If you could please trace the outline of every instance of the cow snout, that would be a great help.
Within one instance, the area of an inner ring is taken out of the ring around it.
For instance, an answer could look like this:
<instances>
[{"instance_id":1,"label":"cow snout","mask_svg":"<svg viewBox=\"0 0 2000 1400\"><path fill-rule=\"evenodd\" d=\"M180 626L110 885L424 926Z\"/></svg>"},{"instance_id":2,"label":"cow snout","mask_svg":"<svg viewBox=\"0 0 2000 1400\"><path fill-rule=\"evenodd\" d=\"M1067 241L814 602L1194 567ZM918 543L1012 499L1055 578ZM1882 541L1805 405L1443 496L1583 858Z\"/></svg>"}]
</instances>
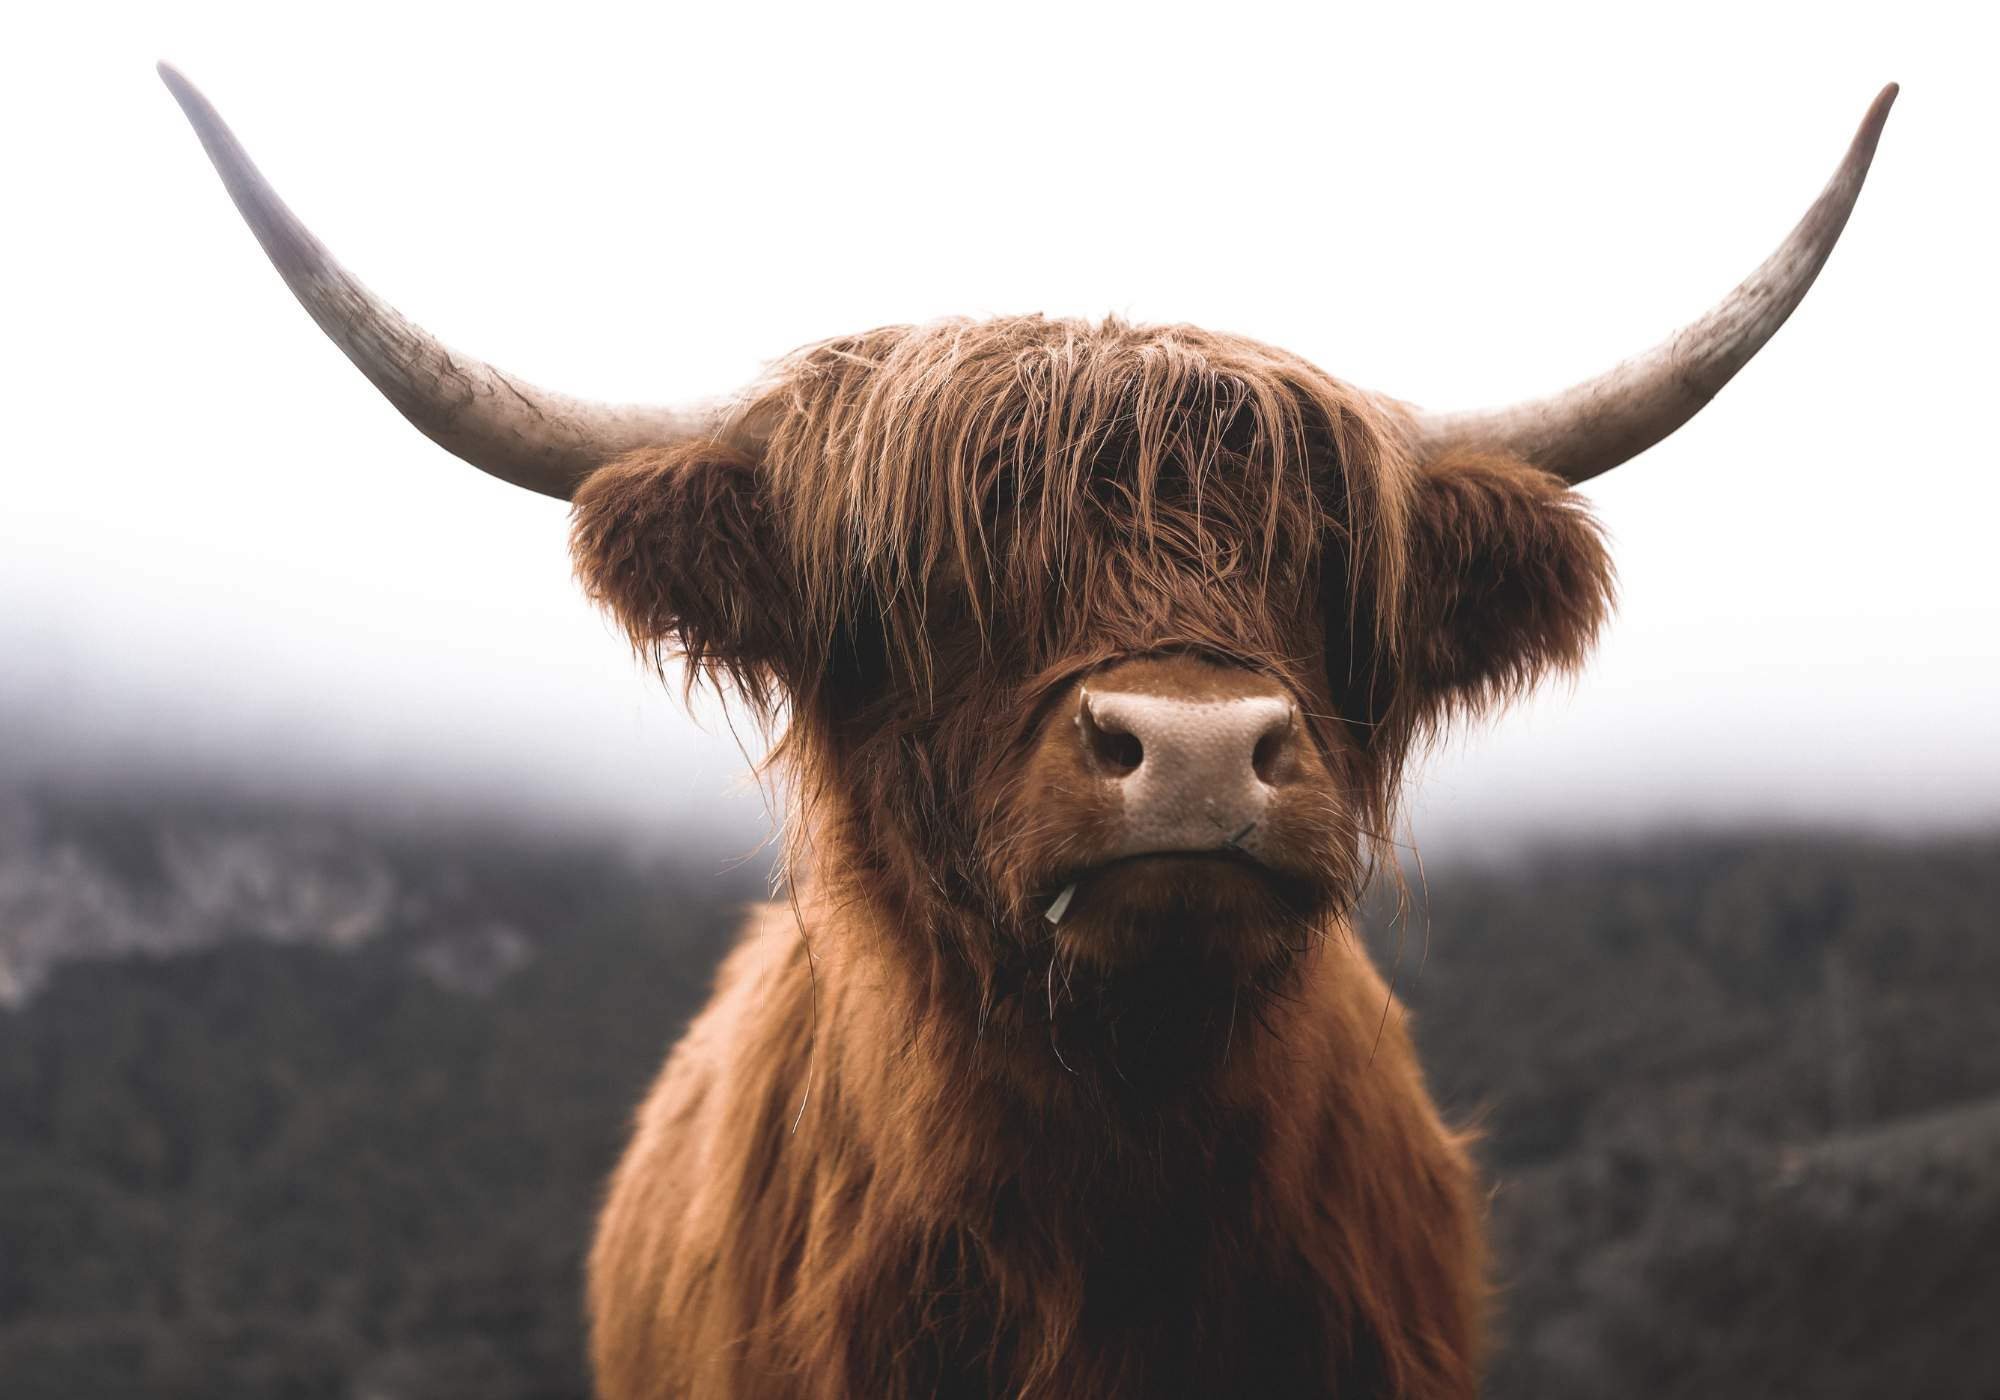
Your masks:
<instances>
[{"instance_id":1,"label":"cow snout","mask_svg":"<svg viewBox=\"0 0 2000 1400\"><path fill-rule=\"evenodd\" d=\"M1078 690L1072 724L1076 753L1094 782L1114 800L1116 840L1109 856L1224 852L1255 857L1265 842L1264 822L1285 787L1300 780L1307 742L1295 699L1275 682L1251 672L1183 657L1127 663L1092 678Z\"/></svg>"}]
</instances>

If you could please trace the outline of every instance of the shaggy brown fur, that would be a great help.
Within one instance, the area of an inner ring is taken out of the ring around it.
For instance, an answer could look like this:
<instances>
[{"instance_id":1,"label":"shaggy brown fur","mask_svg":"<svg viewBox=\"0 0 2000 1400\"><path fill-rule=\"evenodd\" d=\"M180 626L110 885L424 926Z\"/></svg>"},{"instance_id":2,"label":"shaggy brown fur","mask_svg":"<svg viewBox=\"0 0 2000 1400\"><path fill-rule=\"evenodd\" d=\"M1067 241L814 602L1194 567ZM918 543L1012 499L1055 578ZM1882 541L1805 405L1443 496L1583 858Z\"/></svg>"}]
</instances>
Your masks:
<instances>
[{"instance_id":1,"label":"shaggy brown fur","mask_svg":"<svg viewBox=\"0 0 2000 1400\"><path fill-rule=\"evenodd\" d=\"M1020 318L886 329L813 347L776 366L752 413L772 430L757 462L705 445L636 455L595 474L575 499L579 575L655 662L677 653L785 720L775 762L793 787L788 902L762 910L649 1098L601 1222L590 1278L598 1384L611 1397L1268 1394L1465 1396L1474 1390L1483 1279L1479 1187L1460 1140L1439 1121L1388 993L1346 923L1391 822L1402 764L1422 736L1581 658L1609 602L1610 572L1594 526L1557 480L1508 458L1466 456L1418 469L1392 416L1294 356L1208 331ZM1074 815L1028 780L1036 738L1084 678L1129 658L1165 655L1243 666L1283 683L1308 718L1324 781L1294 857L1311 876L1283 899L1196 899L1118 941L1042 920Z\"/></svg>"}]
</instances>

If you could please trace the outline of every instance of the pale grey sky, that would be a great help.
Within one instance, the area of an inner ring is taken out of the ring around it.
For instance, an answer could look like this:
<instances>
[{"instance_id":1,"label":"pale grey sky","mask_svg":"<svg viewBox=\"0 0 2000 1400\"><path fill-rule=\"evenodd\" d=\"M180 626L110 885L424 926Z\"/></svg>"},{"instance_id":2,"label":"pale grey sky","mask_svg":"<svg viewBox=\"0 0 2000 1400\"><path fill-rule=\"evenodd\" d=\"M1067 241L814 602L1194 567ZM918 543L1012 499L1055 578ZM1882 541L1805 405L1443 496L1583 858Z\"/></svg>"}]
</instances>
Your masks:
<instances>
[{"instance_id":1,"label":"pale grey sky","mask_svg":"<svg viewBox=\"0 0 2000 1400\"><path fill-rule=\"evenodd\" d=\"M1343 377L1426 404L1469 407L1547 391L1606 367L1706 309L1773 248L1818 191L1881 83L1904 86L1854 221L1804 308L1708 411L1667 443L1587 489L1616 543L1623 610L1587 675L1448 747L1430 767L1413 820L1427 848L1557 826L1600 830L1757 815L1880 825L2000 818L2000 591L1994 565L1995 116L1991 19L1971 6L1229 6L341 6L337 20L288 6L157 5L30 12L0 104L8 138L10 443L0 517L0 715L27 761L148 751L183 763L414 780L475 777L493 801L553 802L653 820L755 803L726 725L692 726L569 582L563 507L484 479L411 431L308 322L242 226L151 65L168 57L211 95L285 197L353 270L442 338L545 385L603 399L683 398L729 387L797 343L889 321L1020 310L1194 321L1288 346Z\"/></svg>"}]
</instances>

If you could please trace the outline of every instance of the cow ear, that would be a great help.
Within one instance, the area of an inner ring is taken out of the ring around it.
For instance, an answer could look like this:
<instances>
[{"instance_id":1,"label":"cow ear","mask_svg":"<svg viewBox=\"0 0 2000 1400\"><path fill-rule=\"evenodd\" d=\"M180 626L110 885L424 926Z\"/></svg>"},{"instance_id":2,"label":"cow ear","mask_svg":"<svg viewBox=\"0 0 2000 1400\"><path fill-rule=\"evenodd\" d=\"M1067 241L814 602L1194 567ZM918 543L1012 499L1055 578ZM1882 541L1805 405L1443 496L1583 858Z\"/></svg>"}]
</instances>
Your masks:
<instances>
[{"instance_id":1,"label":"cow ear","mask_svg":"<svg viewBox=\"0 0 2000 1400\"><path fill-rule=\"evenodd\" d=\"M1504 454L1459 450L1424 466L1411 503L1400 631L1398 691L1408 719L1421 726L1480 711L1524 693L1545 676L1581 664L1614 600L1614 574L1601 532L1584 503L1560 478Z\"/></svg>"},{"instance_id":2,"label":"cow ear","mask_svg":"<svg viewBox=\"0 0 2000 1400\"><path fill-rule=\"evenodd\" d=\"M571 548L577 574L588 595L615 616L636 649L656 666L675 656L686 659L691 678L726 679L753 702L768 705L787 680L788 620L798 616L762 472L754 461L717 442L700 441L634 452L593 472L574 495Z\"/></svg>"}]
</instances>

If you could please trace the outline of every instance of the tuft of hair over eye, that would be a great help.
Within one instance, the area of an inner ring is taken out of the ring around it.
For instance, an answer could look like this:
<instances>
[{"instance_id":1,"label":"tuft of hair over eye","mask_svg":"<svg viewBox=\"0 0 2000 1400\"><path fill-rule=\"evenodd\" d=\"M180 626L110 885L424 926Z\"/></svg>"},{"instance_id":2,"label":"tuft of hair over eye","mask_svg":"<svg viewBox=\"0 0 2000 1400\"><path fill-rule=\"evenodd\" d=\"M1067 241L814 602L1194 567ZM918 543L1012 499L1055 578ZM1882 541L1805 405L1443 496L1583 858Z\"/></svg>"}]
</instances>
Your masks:
<instances>
[{"instance_id":1,"label":"tuft of hair over eye","mask_svg":"<svg viewBox=\"0 0 2000 1400\"><path fill-rule=\"evenodd\" d=\"M1287 600L1307 590L1325 540L1338 533L1384 597L1393 587L1401 492L1387 488L1379 445L1387 430L1371 401L1297 357L1247 339L1185 326L1139 326L1030 316L882 328L807 348L775 366L748 415L774 424L763 458L811 627L828 636L865 600L878 611L888 652L902 672L919 675L930 666L938 616L960 608L982 635L1025 650L1016 659L1026 671L1057 663L1074 638L1017 636L1022 621L1052 634L1066 609L1088 611L1098 640L1182 610L1222 586L1264 599Z\"/></svg>"}]
</instances>

